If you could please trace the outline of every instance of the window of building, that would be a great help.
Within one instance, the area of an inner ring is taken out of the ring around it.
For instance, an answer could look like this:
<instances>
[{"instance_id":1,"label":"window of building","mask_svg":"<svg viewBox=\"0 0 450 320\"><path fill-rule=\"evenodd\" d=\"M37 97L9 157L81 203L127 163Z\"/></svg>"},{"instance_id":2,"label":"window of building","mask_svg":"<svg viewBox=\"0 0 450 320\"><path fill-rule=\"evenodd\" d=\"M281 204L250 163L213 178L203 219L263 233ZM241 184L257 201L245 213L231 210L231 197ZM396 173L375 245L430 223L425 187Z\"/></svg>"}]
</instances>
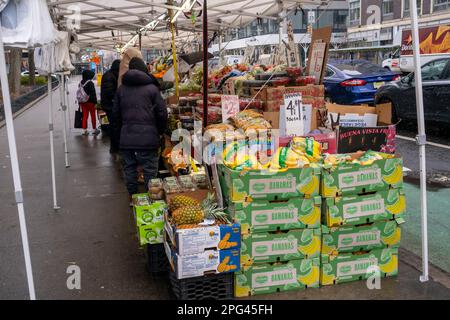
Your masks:
<instances>
[{"instance_id":1,"label":"window of building","mask_svg":"<svg viewBox=\"0 0 450 320\"><path fill-rule=\"evenodd\" d=\"M433 3L433 12L436 11L440 11L450 9L450 0L434 0Z\"/></svg>"},{"instance_id":2,"label":"window of building","mask_svg":"<svg viewBox=\"0 0 450 320\"><path fill-rule=\"evenodd\" d=\"M349 2L349 16L350 24L354 25L360 23L360 0L356 1L353 1Z\"/></svg>"},{"instance_id":3,"label":"window of building","mask_svg":"<svg viewBox=\"0 0 450 320\"><path fill-rule=\"evenodd\" d=\"M403 17L410 17L410 0L403 0ZM417 11L418 15L421 15L422 13L422 0L416 0L417 4Z\"/></svg>"},{"instance_id":4,"label":"window of building","mask_svg":"<svg viewBox=\"0 0 450 320\"><path fill-rule=\"evenodd\" d=\"M389 17L393 16L394 10L394 0L383 0L382 7L383 17Z\"/></svg>"}]
</instances>

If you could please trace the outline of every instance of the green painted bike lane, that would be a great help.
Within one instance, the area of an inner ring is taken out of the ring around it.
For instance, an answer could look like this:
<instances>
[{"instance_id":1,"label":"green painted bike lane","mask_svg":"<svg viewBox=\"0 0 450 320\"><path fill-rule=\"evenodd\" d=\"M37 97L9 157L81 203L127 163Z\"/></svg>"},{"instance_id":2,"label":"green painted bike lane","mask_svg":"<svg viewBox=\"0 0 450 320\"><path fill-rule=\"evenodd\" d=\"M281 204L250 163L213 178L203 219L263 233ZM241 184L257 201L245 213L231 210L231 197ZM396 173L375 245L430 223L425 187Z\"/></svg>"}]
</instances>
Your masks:
<instances>
[{"instance_id":1,"label":"green painted bike lane","mask_svg":"<svg viewBox=\"0 0 450 320\"><path fill-rule=\"evenodd\" d=\"M428 203L428 230L429 252L429 259L432 264L450 273L450 188L444 188L438 189L434 188L427 189ZM422 257L421 226L420 191L419 186L405 182L404 187L407 200L407 214L405 218L406 222L402 227L402 242L401 246Z\"/></svg>"}]
</instances>

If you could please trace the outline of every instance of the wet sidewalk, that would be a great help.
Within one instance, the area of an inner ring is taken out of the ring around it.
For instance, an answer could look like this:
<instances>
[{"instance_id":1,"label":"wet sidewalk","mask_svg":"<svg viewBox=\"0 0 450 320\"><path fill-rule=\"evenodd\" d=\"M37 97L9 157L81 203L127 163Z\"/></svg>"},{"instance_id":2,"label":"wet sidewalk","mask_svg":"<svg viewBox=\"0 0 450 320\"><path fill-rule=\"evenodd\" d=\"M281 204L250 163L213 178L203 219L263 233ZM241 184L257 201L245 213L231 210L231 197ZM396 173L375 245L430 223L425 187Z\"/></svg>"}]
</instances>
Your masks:
<instances>
[{"instance_id":1,"label":"wet sidewalk","mask_svg":"<svg viewBox=\"0 0 450 320\"><path fill-rule=\"evenodd\" d=\"M119 168L109 154L108 141L101 136L81 136L79 130L72 130L69 136L70 168L65 169L62 130L62 113L59 109L59 92L54 92L56 172L59 212L52 210L52 203L47 104L47 97L19 116L15 122L31 254L37 298L44 299L169 299L167 284L164 280L152 279L146 271L143 251L139 248L126 191ZM28 293L17 212L14 200L14 194L5 128L0 129L0 299L27 299ZM409 254L401 252L400 270L397 278L382 279L381 290L368 290L364 281L317 289L255 297L264 299L450 299L450 289L438 282L419 283L419 272ZM68 275L65 270L74 263L81 268L81 290L68 290L66 283ZM77 84L73 79L70 85L70 121L72 121L75 109L74 96ZM448 282L448 275L438 275Z\"/></svg>"}]
</instances>

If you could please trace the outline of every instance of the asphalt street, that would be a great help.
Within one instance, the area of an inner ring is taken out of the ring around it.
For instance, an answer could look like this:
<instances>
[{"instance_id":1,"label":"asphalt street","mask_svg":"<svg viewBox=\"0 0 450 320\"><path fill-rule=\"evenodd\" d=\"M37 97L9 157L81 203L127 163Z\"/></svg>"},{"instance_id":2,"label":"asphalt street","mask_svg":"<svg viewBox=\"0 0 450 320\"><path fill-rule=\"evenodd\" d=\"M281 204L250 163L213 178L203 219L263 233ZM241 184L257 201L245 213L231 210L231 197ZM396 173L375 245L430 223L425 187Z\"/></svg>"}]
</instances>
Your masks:
<instances>
[{"instance_id":1,"label":"asphalt street","mask_svg":"<svg viewBox=\"0 0 450 320\"><path fill-rule=\"evenodd\" d=\"M18 117L15 121L32 263L36 289L37 299L170 299L166 279L150 277L146 270L143 250L139 246L126 191L120 170L109 154L107 140L100 136L83 137L78 130L70 130L69 141L71 168L65 168L62 138L62 113L59 109L59 95L55 93L55 132L56 178L60 210L56 212L52 209L52 201L47 108L49 99L44 99ZM439 234L439 237L430 239L430 258L437 267L431 269L432 279L426 283L419 283L420 248L420 214L417 208L416 182L413 178L408 186L408 207L411 211L406 220L398 277L382 279L382 290L368 290L364 282L357 282L318 289L256 297L263 299L417 299L450 299L449 274L439 269L444 269L449 257L449 212L450 199L444 186L434 186L430 212L434 222L430 224L430 234ZM0 129L0 299L27 299L26 278L17 211L15 203L10 161L5 128ZM447 175L450 150L429 147L428 162L431 170ZM398 147L405 159L405 166L411 169L413 174L418 171L416 146L411 142L398 140ZM73 265L79 266L81 271L81 290L69 290L67 286L67 268ZM73 101L76 84L73 80L70 84L71 94L70 116L72 122L75 109Z\"/></svg>"}]
</instances>

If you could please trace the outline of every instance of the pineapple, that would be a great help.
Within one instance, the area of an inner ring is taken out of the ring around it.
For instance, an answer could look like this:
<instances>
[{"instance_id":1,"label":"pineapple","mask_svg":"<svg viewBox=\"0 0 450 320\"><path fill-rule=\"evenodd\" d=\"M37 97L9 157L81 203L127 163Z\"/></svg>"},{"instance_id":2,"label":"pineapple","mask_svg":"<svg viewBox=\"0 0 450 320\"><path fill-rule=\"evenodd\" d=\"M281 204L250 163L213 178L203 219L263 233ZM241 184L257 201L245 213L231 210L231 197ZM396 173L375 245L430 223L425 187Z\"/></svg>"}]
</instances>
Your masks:
<instances>
[{"instance_id":1,"label":"pineapple","mask_svg":"<svg viewBox=\"0 0 450 320\"><path fill-rule=\"evenodd\" d=\"M200 205L199 201L193 198L186 196L180 195L176 195L178 196L173 197L170 202L169 209L172 213L173 212L180 208L190 206L200 206Z\"/></svg>"},{"instance_id":2,"label":"pineapple","mask_svg":"<svg viewBox=\"0 0 450 320\"><path fill-rule=\"evenodd\" d=\"M172 212L172 216L174 221L176 225L181 225L198 224L202 222L203 222L204 218L205 218L203 210L200 206L194 206L187 206L181 207Z\"/></svg>"},{"instance_id":3,"label":"pineapple","mask_svg":"<svg viewBox=\"0 0 450 320\"><path fill-rule=\"evenodd\" d=\"M172 211L172 216L174 221L176 225L185 225L198 224L204 221L205 218L216 220L217 222L228 223L230 222L226 214L223 209L219 208L215 199L214 193L210 193L205 200L203 200L201 204L193 205L186 205L184 204ZM182 196L178 196L183 198L180 202L185 201L184 198L186 198L197 201L194 199ZM175 199L176 197L172 198Z\"/></svg>"}]
</instances>

